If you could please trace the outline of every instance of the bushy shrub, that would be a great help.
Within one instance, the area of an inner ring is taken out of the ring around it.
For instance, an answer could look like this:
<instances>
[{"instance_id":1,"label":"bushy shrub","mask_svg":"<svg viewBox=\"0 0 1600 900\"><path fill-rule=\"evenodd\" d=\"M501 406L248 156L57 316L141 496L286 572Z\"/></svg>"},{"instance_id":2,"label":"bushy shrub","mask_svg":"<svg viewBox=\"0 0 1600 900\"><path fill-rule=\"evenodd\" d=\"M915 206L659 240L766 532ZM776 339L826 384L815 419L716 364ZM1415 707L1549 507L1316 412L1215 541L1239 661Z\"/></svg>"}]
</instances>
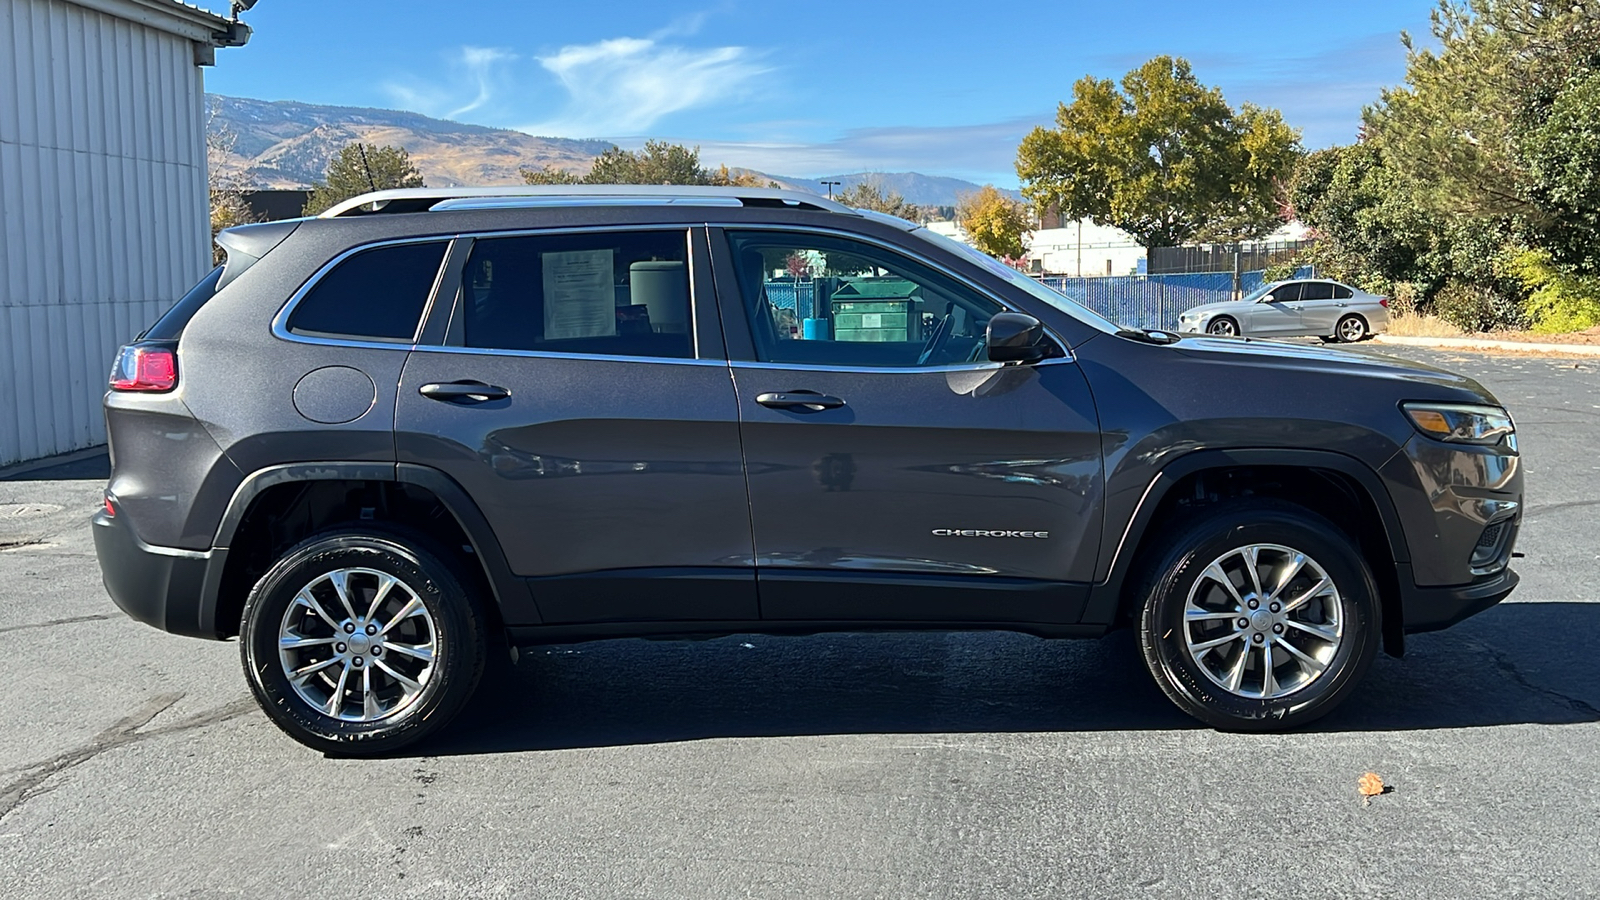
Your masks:
<instances>
[{"instance_id":1,"label":"bushy shrub","mask_svg":"<svg viewBox=\"0 0 1600 900\"><path fill-rule=\"evenodd\" d=\"M1391 286L1389 307L1392 316L1408 316L1420 314L1423 298L1422 292L1418 285L1412 282L1396 282Z\"/></svg>"},{"instance_id":2,"label":"bushy shrub","mask_svg":"<svg viewBox=\"0 0 1600 900\"><path fill-rule=\"evenodd\" d=\"M1450 324L1469 332L1481 332L1502 329L1513 329L1523 327L1523 312L1518 302L1507 298L1492 289L1457 279L1451 279L1433 296L1432 307L1434 314Z\"/></svg>"},{"instance_id":3,"label":"bushy shrub","mask_svg":"<svg viewBox=\"0 0 1600 900\"><path fill-rule=\"evenodd\" d=\"M1519 254L1512 266L1530 294L1522 305L1532 331L1544 333L1556 333L1583 330L1600 324L1600 277L1576 275L1555 266L1550 253L1540 250L1532 250Z\"/></svg>"}]
</instances>

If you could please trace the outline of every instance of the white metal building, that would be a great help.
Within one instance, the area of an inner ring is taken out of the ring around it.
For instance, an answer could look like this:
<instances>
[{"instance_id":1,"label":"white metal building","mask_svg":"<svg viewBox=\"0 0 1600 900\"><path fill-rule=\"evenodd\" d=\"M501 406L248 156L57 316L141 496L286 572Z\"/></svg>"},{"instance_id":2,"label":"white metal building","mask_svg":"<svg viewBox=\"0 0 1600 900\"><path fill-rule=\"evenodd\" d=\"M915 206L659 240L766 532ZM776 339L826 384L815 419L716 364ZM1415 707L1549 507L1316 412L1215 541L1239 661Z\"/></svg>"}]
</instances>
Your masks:
<instances>
[{"instance_id":1,"label":"white metal building","mask_svg":"<svg viewBox=\"0 0 1600 900\"><path fill-rule=\"evenodd\" d=\"M90 447L105 441L100 402L115 349L147 326L211 267L202 67L213 63L215 47L242 45L250 31L241 23L171 0L0 0L0 465Z\"/></svg>"}]
</instances>

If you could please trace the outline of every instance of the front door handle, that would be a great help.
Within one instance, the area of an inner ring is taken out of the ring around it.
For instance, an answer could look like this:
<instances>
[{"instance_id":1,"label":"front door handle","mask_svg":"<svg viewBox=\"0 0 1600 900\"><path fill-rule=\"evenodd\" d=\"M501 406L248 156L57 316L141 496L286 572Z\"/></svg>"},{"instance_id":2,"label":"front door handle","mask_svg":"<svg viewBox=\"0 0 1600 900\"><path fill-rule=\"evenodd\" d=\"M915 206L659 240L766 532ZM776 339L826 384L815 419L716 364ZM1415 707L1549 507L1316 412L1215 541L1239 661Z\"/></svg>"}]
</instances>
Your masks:
<instances>
[{"instance_id":1,"label":"front door handle","mask_svg":"<svg viewBox=\"0 0 1600 900\"><path fill-rule=\"evenodd\" d=\"M421 395L430 399L464 405L481 403L508 398L511 392L507 389L477 381L464 380L446 383L430 383L422 385L418 390Z\"/></svg>"},{"instance_id":2,"label":"front door handle","mask_svg":"<svg viewBox=\"0 0 1600 900\"><path fill-rule=\"evenodd\" d=\"M817 411L839 408L846 405L843 399L808 391L791 391L789 392L770 392L759 394L756 398L757 403L770 408L788 409L797 407Z\"/></svg>"}]
</instances>

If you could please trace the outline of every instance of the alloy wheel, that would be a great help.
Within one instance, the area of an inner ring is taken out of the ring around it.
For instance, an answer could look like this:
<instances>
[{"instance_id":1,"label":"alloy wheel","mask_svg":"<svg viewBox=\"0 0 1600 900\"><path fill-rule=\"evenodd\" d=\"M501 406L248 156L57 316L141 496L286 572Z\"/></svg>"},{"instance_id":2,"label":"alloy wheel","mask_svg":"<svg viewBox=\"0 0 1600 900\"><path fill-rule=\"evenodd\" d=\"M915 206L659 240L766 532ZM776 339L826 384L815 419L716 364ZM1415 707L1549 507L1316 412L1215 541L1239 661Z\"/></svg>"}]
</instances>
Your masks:
<instances>
[{"instance_id":1,"label":"alloy wheel","mask_svg":"<svg viewBox=\"0 0 1600 900\"><path fill-rule=\"evenodd\" d=\"M1303 552L1277 544L1252 544L1226 552L1207 565L1189 591L1184 609L1184 645L1191 660L1214 684L1239 697L1270 700L1288 696L1315 682L1328 670L1345 636L1339 589L1323 567Z\"/></svg>"},{"instance_id":2,"label":"alloy wheel","mask_svg":"<svg viewBox=\"0 0 1600 900\"><path fill-rule=\"evenodd\" d=\"M1366 326L1362 320L1352 316L1341 321L1338 326L1339 336L1342 341L1352 343L1360 341L1366 334Z\"/></svg>"},{"instance_id":3,"label":"alloy wheel","mask_svg":"<svg viewBox=\"0 0 1600 900\"><path fill-rule=\"evenodd\" d=\"M1235 325L1231 320L1225 318L1213 321L1208 328L1209 334L1221 336L1237 336L1237 329Z\"/></svg>"},{"instance_id":4,"label":"alloy wheel","mask_svg":"<svg viewBox=\"0 0 1600 900\"><path fill-rule=\"evenodd\" d=\"M322 574L299 590L285 612L279 630L278 653L284 675L299 698L324 715L348 722L373 722L399 713L414 703L432 676L440 637L432 616L416 591L391 574L368 568L341 568Z\"/></svg>"}]
</instances>

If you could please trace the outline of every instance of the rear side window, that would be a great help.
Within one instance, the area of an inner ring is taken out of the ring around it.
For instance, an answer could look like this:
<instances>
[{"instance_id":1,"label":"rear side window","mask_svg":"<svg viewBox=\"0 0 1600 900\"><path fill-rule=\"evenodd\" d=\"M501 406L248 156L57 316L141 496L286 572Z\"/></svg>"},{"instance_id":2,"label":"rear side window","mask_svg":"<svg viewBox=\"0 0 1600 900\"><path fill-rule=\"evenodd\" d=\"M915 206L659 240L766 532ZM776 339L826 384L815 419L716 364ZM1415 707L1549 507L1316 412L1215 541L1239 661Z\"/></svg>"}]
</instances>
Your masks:
<instances>
[{"instance_id":1,"label":"rear side window","mask_svg":"<svg viewBox=\"0 0 1600 900\"><path fill-rule=\"evenodd\" d=\"M300 335L386 341L409 342L413 339L425 306L433 288L449 242L432 241L379 247L354 253L325 274L297 304L288 322L289 332Z\"/></svg>"},{"instance_id":2,"label":"rear side window","mask_svg":"<svg viewBox=\"0 0 1600 900\"><path fill-rule=\"evenodd\" d=\"M686 231L613 232L477 239L463 273L460 311L451 325L446 343L473 348L655 358L692 358L693 350Z\"/></svg>"},{"instance_id":3,"label":"rear side window","mask_svg":"<svg viewBox=\"0 0 1600 900\"><path fill-rule=\"evenodd\" d=\"M1310 282L1305 284L1300 299L1304 301L1323 300L1333 299L1333 284L1326 282Z\"/></svg>"},{"instance_id":4,"label":"rear side window","mask_svg":"<svg viewBox=\"0 0 1600 900\"><path fill-rule=\"evenodd\" d=\"M1333 299L1342 300L1353 298L1353 291L1349 288L1342 285L1334 285L1334 295Z\"/></svg>"}]
</instances>

